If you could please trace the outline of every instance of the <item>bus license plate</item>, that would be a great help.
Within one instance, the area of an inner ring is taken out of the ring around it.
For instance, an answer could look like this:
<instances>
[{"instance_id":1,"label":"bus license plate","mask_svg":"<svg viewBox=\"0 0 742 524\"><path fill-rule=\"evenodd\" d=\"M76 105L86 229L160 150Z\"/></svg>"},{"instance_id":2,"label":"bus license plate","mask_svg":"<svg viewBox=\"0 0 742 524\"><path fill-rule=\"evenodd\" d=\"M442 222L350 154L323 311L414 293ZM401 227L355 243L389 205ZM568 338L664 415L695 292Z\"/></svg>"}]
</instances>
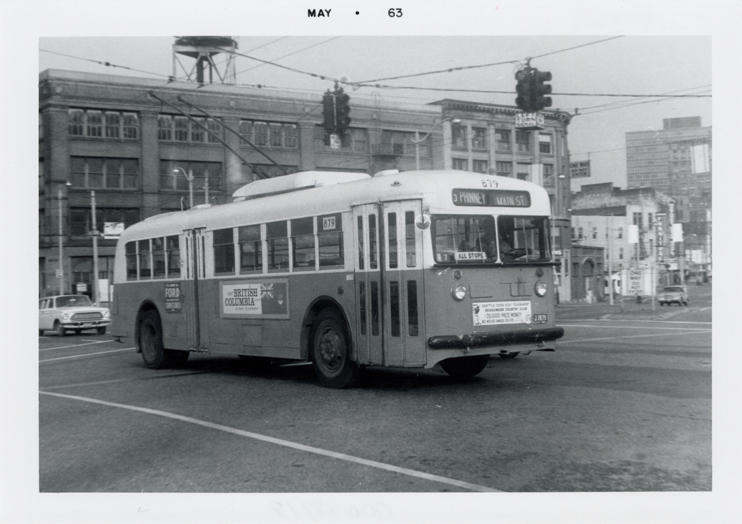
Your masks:
<instances>
[{"instance_id":1,"label":"bus license plate","mask_svg":"<svg viewBox=\"0 0 742 524\"><path fill-rule=\"evenodd\" d=\"M533 317L533 323L538 324L542 324L547 323L547 314L534 314Z\"/></svg>"}]
</instances>

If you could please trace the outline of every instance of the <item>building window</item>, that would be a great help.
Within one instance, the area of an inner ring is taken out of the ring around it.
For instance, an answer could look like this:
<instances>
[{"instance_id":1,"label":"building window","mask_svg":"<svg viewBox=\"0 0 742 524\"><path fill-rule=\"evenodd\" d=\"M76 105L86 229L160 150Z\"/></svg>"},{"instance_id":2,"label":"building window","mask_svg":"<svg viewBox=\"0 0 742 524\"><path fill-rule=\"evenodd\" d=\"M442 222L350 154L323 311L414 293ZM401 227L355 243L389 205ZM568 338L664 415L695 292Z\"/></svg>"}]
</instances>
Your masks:
<instances>
[{"instance_id":1,"label":"building window","mask_svg":"<svg viewBox=\"0 0 742 524\"><path fill-rule=\"evenodd\" d=\"M468 160L466 159L458 159L454 158L453 160L452 158L452 169L456 170L467 171L468 171Z\"/></svg>"},{"instance_id":2,"label":"building window","mask_svg":"<svg viewBox=\"0 0 742 524\"><path fill-rule=\"evenodd\" d=\"M70 157L70 181L73 187L91 189L117 189L132 190L138 188L139 168L138 159L121 159L86 157Z\"/></svg>"},{"instance_id":3,"label":"building window","mask_svg":"<svg viewBox=\"0 0 742 524\"><path fill-rule=\"evenodd\" d=\"M347 131L341 143L341 149L337 150L330 147L328 135L323 127L315 125L314 138L315 151L321 151L334 152L341 151L345 152L368 153L368 134L366 129L356 128L352 128ZM395 147L398 152L401 146L403 152L405 152L404 145L400 142ZM414 150L409 154L414 154Z\"/></svg>"},{"instance_id":4,"label":"building window","mask_svg":"<svg viewBox=\"0 0 742 524\"><path fill-rule=\"evenodd\" d=\"M295 124L288 124L276 122L269 122L242 120L239 127L240 133L243 138L241 143L245 144L249 141L256 145L263 146L268 146L274 148L283 148L294 149L298 148L298 126Z\"/></svg>"},{"instance_id":5,"label":"building window","mask_svg":"<svg viewBox=\"0 0 742 524\"><path fill-rule=\"evenodd\" d=\"M461 150L468 150L467 144L466 127L461 125L451 125L452 135L452 149Z\"/></svg>"},{"instance_id":6,"label":"building window","mask_svg":"<svg viewBox=\"0 0 742 524\"><path fill-rule=\"evenodd\" d=\"M531 164L525 163L518 163L517 166L516 177L520 180L530 181L531 177L530 178L531 168Z\"/></svg>"},{"instance_id":7,"label":"building window","mask_svg":"<svg viewBox=\"0 0 742 524\"><path fill-rule=\"evenodd\" d=\"M213 119L207 119L207 127L209 131L207 134L207 143L220 143L218 138L222 138L222 127L221 123L217 120Z\"/></svg>"},{"instance_id":8,"label":"building window","mask_svg":"<svg viewBox=\"0 0 742 524\"><path fill-rule=\"evenodd\" d=\"M194 179L192 184L195 193L196 191L201 192L206 186L207 180L209 190L218 192L222 190L222 164L217 162L203 162L168 160L164 160L160 162L160 187L162 190L183 191L189 191L189 184L187 178L183 175L182 171L193 174ZM175 168L180 168L176 172Z\"/></svg>"},{"instance_id":9,"label":"building window","mask_svg":"<svg viewBox=\"0 0 742 524\"><path fill-rule=\"evenodd\" d=\"M218 119L204 118L202 117L190 119L184 116L176 116L161 114L158 117L158 141L169 141L199 143L219 143L219 140L212 135L222 136L221 124Z\"/></svg>"},{"instance_id":10,"label":"building window","mask_svg":"<svg viewBox=\"0 0 742 524\"><path fill-rule=\"evenodd\" d=\"M172 141L173 137L172 129L173 127L173 117L169 115L158 115L158 140L163 141Z\"/></svg>"},{"instance_id":11,"label":"building window","mask_svg":"<svg viewBox=\"0 0 742 524\"><path fill-rule=\"evenodd\" d=\"M105 223L123 223L125 228L130 226L139 221L139 210L135 208L134 209L118 208L104 208L96 207L96 229L101 233L103 233ZM92 229L92 213L90 207L82 208L70 208L70 235L84 236L88 235Z\"/></svg>"},{"instance_id":12,"label":"building window","mask_svg":"<svg viewBox=\"0 0 742 524\"><path fill-rule=\"evenodd\" d=\"M539 152L543 154L552 154L552 134L545 134L541 133L539 136Z\"/></svg>"},{"instance_id":13,"label":"building window","mask_svg":"<svg viewBox=\"0 0 742 524\"><path fill-rule=\"evenodd\" d=\"M503 161L496 161L496 168L498 176L511 177L512 175L512 163Z\"/></svg>"},{"instance_id":14,"label":"building window","mask_svg":"<svg viewBox=\"0 0 742 524\"><path fill-rule=\"evenodd\" d=\"M189 138L189 122L187 118L182 116L176 116L174 119L175 128L174 135L175 141L182 142L187 142Z\"/></svg>"},{"instance_id":15,"label":"building window","mask_svg":"<svg viewBox=\"0 0 742 524\"><path fill-rule=\"evenodd\" d=\"M205 126L206 120L205 118L192 118L194 119L189 121L191 130L191 134L190 141L192 142L199 143L204 142L206 134L202 126Z\"/></svg>"},{"instance_id":16,"label":"building window","mask_svg":"<svg viewBox=\"0 0 742 524\"><path fill-rule=\"evenodd\" d=\"M592 230L592 237L593 239L597 239L598 229L597 227L593 227Z\"/></svg>"},{"instance_id":17,"label":"building window","mask_svg":"<svg viewBox=\"0 0 742 524\"><path fill-rule=\"evenodd\" d=\"M496 129L495 134L496 134L497 150L500 151L510 152L512 150L511 139L511 131L506 129Z\"/></svg>"},{"instance_id":18,"label":"building window","mask_svg":"<svg viewBox=\"0 0 742 524\"><path fill-rule=\"evenodd\" d=\"M543 170L543 187L554 187L555 184L554 167L552 164L542 164Z\"/></svg>"},{"instance_id":19,"label":"building window","mask_svg":"<svg viewBox=\"0 0 742 524\"><path fill-rule=\"evenodd\" d=\"M486 160L473 160L473 172L482 173L488 173L488 161Z\"/></svg>"},{"instance_id":20,"label":"building window","mask_svg":"<svg viewBox=\"0 0 742 524\"><path fill-rule=\"evenodd\" d=\"M518 130L516 133L516 151L521 152L531 152L531 135L529 131Z\"/></svg>"},{"instance_id":21,"label":"building window","mask_svg":"<svg viewBox=\"0 0 742 524\"><path fill-rule=\"evenodd\" d=\"M472 149L477 150L487 150L486 132L486 128L474 127L472 129Z\"/></svg>"},{"instance_id":22,"label":"building window","mask_svg":"<svg viewBox=\"0 0 742 524\"><path fill-rule=\"evenodd\" d=\"M617 231L617 237L618 239L622 239L623 237L623 228L621 227L619 227Z\"/></svg>"},{"instance_id":23,"label":"building window","mask_svg":"<svg viewBox=\"0 0 742 524\"><path fill-rule=\"evenodd\" d=\"M137 139L139 126L137 113L125 112L92 110L73 108L68 110L68 132L70 136L77 137L115 139Z\"/></svg>"}]
</instances>

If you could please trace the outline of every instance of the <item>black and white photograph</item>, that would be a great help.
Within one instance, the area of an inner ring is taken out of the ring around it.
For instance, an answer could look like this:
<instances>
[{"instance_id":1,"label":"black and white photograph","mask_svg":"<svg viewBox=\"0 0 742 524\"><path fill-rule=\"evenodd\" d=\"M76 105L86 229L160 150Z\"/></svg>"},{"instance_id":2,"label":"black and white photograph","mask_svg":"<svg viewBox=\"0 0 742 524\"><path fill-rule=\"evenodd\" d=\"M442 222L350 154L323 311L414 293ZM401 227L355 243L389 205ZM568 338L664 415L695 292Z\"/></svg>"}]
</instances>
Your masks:
<instances>
[{"instance_id":1,"label":"black and white photograph","mask_svg":"<svg viewBox=\"0 0 742 524\"><path fill-rule=\"evenodd\" d=\"M18 305L7 308L3 346L12 356L4 379L6 423L1 521L15 523L158 522L735 522L740 415L736 400L737 273L731 265L736 249L738 107L736 103L739 6L731 2L658 2L600 6L584 2L416 2L249 3L33 2L0 5L8 59L3 76L11 132L6 128L9 177L5 272Z\"/></svg>"}]
</instances>

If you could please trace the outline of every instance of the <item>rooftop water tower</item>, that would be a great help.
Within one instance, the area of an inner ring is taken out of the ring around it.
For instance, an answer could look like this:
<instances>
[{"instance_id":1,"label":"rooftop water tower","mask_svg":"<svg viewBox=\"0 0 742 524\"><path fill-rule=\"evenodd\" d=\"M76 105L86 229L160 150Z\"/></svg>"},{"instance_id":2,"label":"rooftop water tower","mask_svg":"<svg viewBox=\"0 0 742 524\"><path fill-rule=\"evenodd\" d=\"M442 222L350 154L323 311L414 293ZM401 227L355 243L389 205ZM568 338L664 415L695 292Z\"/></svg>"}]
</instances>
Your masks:
<instances>
[{"instance_id":1,"label":"rooftop water tower","mask_svg":"<svg viewBox=\"0 0 742 524\"><path fill-rule=\"evenodd\" d=\"M177 37L173 46L173 78L177 80L181 71L180 79L188 81L194 81L200 84L214 84L214 75L216 74L218 83L231 84L236 84L235 59L235 53L238 47L237 40L231 37L213 36L186 36ZM213 57L220 54L224 54L225 58L217 63ZM181 59L185 56L192 60ZM208 80L205 78L208 71Z\"/></svg>"}]
</instances>

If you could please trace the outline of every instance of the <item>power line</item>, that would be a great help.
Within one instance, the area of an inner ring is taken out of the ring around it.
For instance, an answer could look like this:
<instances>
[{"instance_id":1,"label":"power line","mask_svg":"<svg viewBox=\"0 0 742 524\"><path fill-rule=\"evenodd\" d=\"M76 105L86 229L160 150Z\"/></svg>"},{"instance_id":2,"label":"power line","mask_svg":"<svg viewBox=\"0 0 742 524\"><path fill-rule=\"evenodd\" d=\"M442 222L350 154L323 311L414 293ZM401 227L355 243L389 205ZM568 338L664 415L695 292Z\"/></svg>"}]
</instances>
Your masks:
<instances>
[{"instance_id":1,"label":"power line","mask_svg":"<svg viewBox=\"0 0 742 524\"><path fill-rule=\"evenodd\" d=\"M287 54L281 56L274 59L275 60L279 60L288 57L329 42L337 39L342 37L338 36L339 37L334 37L312 45L306 47ZM260 64L242 71L236 74L241 74L255 69L267 64ZM247 52L251 52L260 48L255 48Z\"/></svg>"}]
</instances>

